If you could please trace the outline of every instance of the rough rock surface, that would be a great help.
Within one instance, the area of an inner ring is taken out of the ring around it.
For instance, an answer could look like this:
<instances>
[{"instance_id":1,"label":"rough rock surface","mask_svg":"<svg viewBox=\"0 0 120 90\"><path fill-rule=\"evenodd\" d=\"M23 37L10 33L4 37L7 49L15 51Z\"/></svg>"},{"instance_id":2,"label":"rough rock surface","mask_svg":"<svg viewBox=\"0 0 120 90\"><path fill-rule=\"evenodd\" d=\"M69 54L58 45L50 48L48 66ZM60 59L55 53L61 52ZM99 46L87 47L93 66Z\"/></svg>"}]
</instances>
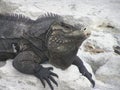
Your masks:
<instances>
[{"instance_id":1,"label":"rough rock surface","mask_svg":"<svg viewBox=\"0 0 120 90\"><path fill-rule=\"evenodd\" d=\"M107 62L97 70L96 74L96 78L99 80L100 80L106 84L109 84L110 88L109 86L109 90L119 90L120 88L120 68L119 70L120 66L120 56L119 55L117 56L113 55L109 60L108 62Z\"/></svg>"},{"instance_id":2,"label":"rough rock surface","mask_svg":"<svg viewBox=\"0 0 120 90\"><path fill-rule=\"evenodd\" d=\"M78 55L79 56L86 62L90 64L92 68L96 78L96 84L95 88L91 88L90 85L91 85L87 79L80 75L76 67L72 66L68 69L64 71L54 68L54 72L58 73L59 77L59 88L55 87L55 90L119 90L120 86L120 64L119 59L120 61L120 55L114 53L113 46L119 45L120 47L120 0L67 0L0 0L0 13L20 13L27 16L32 17L30 18L35 19L40 15L47 12L50 12L59 14L63 16L66 15L72 18L76 18L77 22L81 22L86 25L88 30L92 31L92 33L90 37L83 43L79 50ZM22 74L15 70L11 65L11 60L6 62L8 63L6 65L5 62L0 62L0 90L49 90L48 87L45 89L41 86L41 82L36 78L30 75L28 75ZM91 71L91 69L89 65L85 63L86 67ZM50 65L46 65L44 66L48 66Z\"/></svg>"},{"instance_id":3,"label":"rough rock surface","mask_svg":"<svg viewBox=\"0 0 120 90\"><path fill-rule=\"evenodd\" d=\"M6 64L2 67L0 67L0 90L48 90L50 89L48 85L46 85L46 88L43 87L40 81L40 80L35 77L31 75L29 75L23 74L19 72L15 69L13 68L12 64L12 60L8 60ZM76 66L72 65L72 66L68 68L68 69L64 71L60 69L58 69L54 67L54 72L58 74L59 75L59 79L55 79L58 81L58 85L60 86L56 87L55 85L55 90L91 90L92 87L90 82L83 76L80 74ZM88 68L88 69L91 73L92 71L89 65L87 64L85 64ZM47 64L45 65L44 66L44 67L48 67L52 65Z\"/></svg>"},{"instance_id":4,"label":"rough rock surface","mask_svg":"<svg viewBox=\"0 0 120 90\"><path fill-rule=\"evenodd\" d=\"M120 55L116 54L113 49L113 46L120 45L119 42L118 44L119 39L116 39L112 33L100 32L102 31L98 32L94 31L88 39L84 42L80 48L79 52L78 53L78 57L79 55L82 59L83 60L90 64L92 68L94 73L95 73L96 81L96 87L92 90L119 90L120 88L120 69L119 71L120 65ZM118 35L120 35L119 32Z\"/></svg>"}]
</instances>

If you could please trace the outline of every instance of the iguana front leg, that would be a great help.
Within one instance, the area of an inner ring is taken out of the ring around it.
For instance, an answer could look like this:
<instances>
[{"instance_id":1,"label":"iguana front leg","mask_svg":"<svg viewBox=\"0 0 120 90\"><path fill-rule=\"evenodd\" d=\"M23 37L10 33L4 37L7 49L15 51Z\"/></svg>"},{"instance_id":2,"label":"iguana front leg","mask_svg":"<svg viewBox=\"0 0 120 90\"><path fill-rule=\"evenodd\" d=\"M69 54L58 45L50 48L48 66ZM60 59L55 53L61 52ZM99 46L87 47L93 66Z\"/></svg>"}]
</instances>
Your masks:
<instances>
[{"instance_id":1,"label":"iguana front leg","mask_svg":"<svg viewBox=\"0 0 120 90\"><path fill-rule=\"evenodd\" d=\"M51 81L55 84L58 85L54 78L53 77L53 76L58 77L57 74L53 73L54 72L50 71L54 69L51 67L45 68L38 63L39 59L37 56L38 55L36 55L31 51L24 51L22 52L16 56L16 57L13 62L13 66L19 71L26 74L30 74L35 76L40 79L44 87L45 87L45 83L44 80L47 82L51 89L51 90L55 90L54 89L50 81Z\"/></svg>"},{"instance_id":2,"label":"iguana front leg","mask_svg":"<svg viewBox=\"0 0 120 90\"><path fill-rule=\"evenodd\" d=\"M92 74L88 72L88 71L84 65L81 59L77 56L74 58L73 64L77 66L80 72L81 74L82 72L82 76L83 75L92 83L93 87L95 86L95 82L92 78Z\"/></svg>"}]
</instances>

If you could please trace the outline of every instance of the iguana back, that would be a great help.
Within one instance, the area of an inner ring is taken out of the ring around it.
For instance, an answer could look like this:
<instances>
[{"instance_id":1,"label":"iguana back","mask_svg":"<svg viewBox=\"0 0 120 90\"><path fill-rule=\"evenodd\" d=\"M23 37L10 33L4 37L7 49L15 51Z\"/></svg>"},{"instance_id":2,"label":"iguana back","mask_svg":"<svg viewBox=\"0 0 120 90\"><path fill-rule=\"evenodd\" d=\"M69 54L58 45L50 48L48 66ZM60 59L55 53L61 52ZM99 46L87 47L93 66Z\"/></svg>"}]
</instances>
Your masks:
<instances>
[{"instance_id":1,"label":"iguana back","mask_svg":"<svg viewBox=\"0 0 120 90\"><path fill-rule=\"evenodd\" d=\"M23 31L25 30L29 30L27 29L32 21L32 20L28 18L21 15L14 14L12 15L8 14L2 15L4 14L0 14L0 51L1 53L5 52L9 52L10 53L14 52L12 45L14 43L18 43L21 37L22 35L23 37Z\"/></svg>"},{"instance_id":2,"label":"iguana back","mask_svg":"<svg viewBox=\"0 0 120 90\"><path fill-rule=\"evenodd\" d=\"M13 15L8 14L2 15L4 14L0 14L0 38L19 38L23 35L23 31L26 30L28 30L29 25L34 21L30 19L29 18L22 15L12 14Z\"/></svg>"},{"instance_id":3,"label":"iguana back","mask_svg":"<svg viewBox=\"0 0 120 90\"><path fill-rule=\"evenodd\" d=\"M53 14L47 13L49 14L42 15L36 20L31 20L31 19L20 14L7 14L3 15L5 14L0 14L0 43L1 41L0 46L0 52L10 52L10 53L14 52L14 50L12 44L15 43L19 43L21 39L24 39L28 41L36 47L36 48L41 50L45 48L45 45L47 33L49 30L50 25L55 21L59 21L62 20L60 16L55 14Z\"/></svg>"}]
</instances>

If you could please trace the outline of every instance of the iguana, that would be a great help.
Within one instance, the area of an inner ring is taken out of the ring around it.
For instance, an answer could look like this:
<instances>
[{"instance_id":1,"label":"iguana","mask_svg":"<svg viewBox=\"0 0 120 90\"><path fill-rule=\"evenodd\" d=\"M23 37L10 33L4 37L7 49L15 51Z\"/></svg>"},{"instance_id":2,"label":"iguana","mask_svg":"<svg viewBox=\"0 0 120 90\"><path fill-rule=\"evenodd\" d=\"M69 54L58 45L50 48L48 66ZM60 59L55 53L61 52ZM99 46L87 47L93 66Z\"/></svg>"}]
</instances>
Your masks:
<instances>
[{"instance_id":1,"label":"iguana","mask_svg":"<svg viewBox=\"0 0 120 90\"><path fill-rule=\"evenodd\" d=\"M13 67L17 69L19 71L26 74L30 74L35 76L40 79L40 80L44 87L45 87L45 81L47 82L51 89L51 90L55 90L51 83L52 81L57 87L58 85L54 78L52 77L58 77L57 73L52 72L53 68L51 67L46 68L41 65L41 64L46 62L47 61L58 68L64 69L68 68L72 64L77 66L80 72L83 75L92 83L93 87L95 86L95 82L92 78L92 74L88 72L81 59L77 56L76 55L79 47L86 38L85 29L86 28L82 25L78 24L71 24L67 22L66 24L66 20L61 16L56 14L51 14L51 13L43 15L42 15L35 20L33 20L25 16L17 14L0 14L0 60L5 60L10 58L13 59L14 57L13 63Z\"/></svg>"}]
</instances>

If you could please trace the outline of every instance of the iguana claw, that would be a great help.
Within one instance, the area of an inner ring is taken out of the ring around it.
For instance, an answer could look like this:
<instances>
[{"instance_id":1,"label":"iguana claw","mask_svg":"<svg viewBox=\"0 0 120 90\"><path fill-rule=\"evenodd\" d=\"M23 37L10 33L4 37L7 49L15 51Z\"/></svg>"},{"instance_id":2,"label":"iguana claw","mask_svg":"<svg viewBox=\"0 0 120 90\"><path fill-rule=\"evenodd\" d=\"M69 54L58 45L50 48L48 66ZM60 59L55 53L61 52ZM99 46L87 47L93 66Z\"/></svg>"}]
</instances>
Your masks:
<instances>
[{"instance_id":1,"label":"iguana claw","mask_svg":"<svg viewBox=\"0 0 120 90\"><path fill-rule=\"evenodd\" d=\"M53 77L54 76L58 78L58 75L50 71L54 69L51 67L45 68L41 66L40 66L39 70L37 72L36 71L34 75L38 78L39 78L45 89L45 82L43 81L46 81L50 87L52 89L50 90L54 90L54 89L50 81L52 81L57 87L58 85L58 84Z\"/></svg>"},{"instance_id":2,"label":"iguana claw","mask_svg":"<svg viewBox=\"0 0 120 90\"><path fill-rule=\"evenodd\" d=\"M79 70L82 74L83 75L90 81L94 88L95 85L95 82L92 78L92 74L88 72L86 68L79 68Z\"/></svg>"}]
</instances>

